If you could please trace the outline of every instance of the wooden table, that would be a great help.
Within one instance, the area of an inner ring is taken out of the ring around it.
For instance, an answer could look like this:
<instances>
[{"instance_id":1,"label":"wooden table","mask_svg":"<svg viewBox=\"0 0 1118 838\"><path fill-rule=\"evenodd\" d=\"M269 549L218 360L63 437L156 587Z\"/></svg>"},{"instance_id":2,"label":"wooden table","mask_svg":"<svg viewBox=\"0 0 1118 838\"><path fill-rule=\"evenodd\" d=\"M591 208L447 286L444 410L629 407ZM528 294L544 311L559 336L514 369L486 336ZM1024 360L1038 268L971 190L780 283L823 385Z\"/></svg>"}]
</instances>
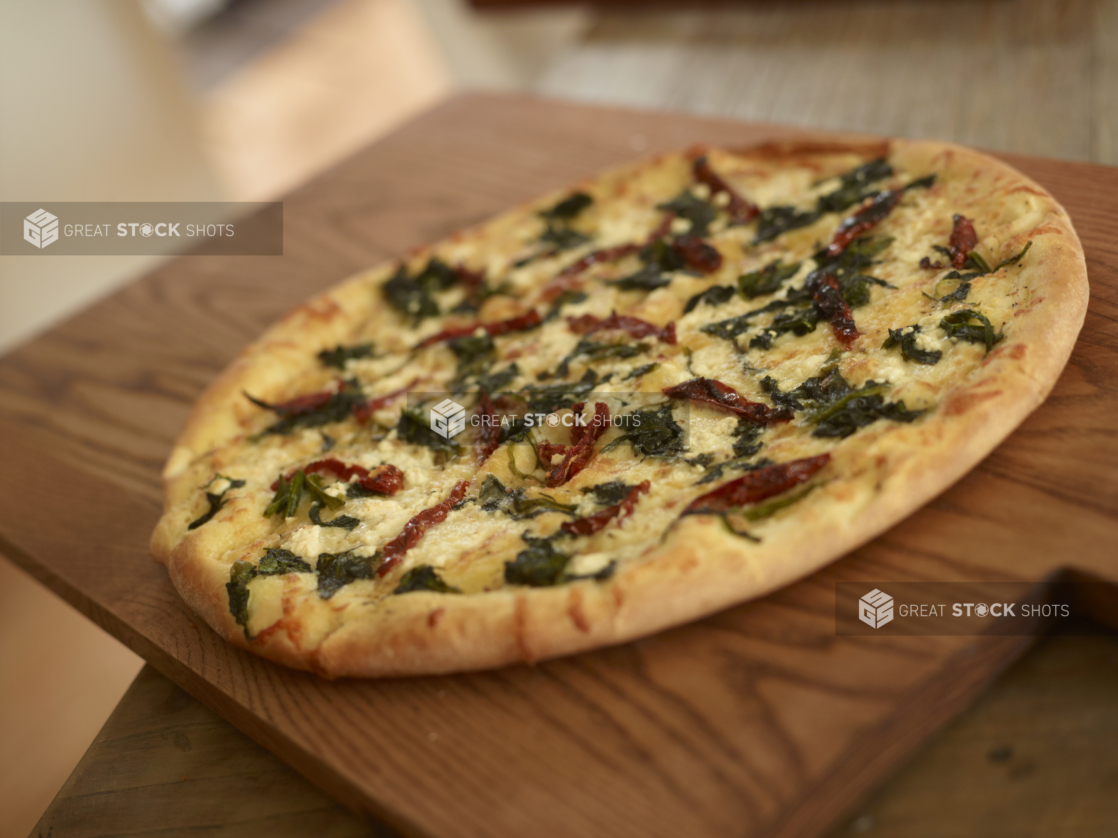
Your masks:
<instances>
[{"instance_id":1,"label":"wooden table","mask_svg":"<svg viewBox=\"0 0 1118 838\"><path fill-rule=\"evenodd\" d=\"M157 472L191 402L214 373L277 314L356 269L482 218L514 201L629 157L636 135L653 151L706 140L744 142L787 133L787 129L586 108L508 97L461 97L444 105L291 196L286 204L287 236L285 257L231 260L202 257L178 260L0 362L0 433L14 443L0 452L0 549L141 654L161 671L347 804L407 831L434 834L505 834L545 825L548 832L815 835L840 816L933 730L959 710L1029 642L1021 638L897 645L896 654L832 637L826 587L853 565L847 561L785 594L628 647L534 668L518 667L475 678L328 685L252 658L224 644L186 612L145 547L161 503ZM1072 168L1019 157L1015 161L1072 205L1088 241L1088 270L1106 282L1095 287L1083 352L1057 398L1095 454L1075 461L1084 469L1062 497L1048 492L1019 447L981 467L954 501L936 503L858 555L863 567L887 568L899 550L916 576L944 573L952 555L917 552L962 497L975 504L1000 486L1027 485L1037 499L1030 524L1054 515L1087 522L1081 531L1047 533L1098 569L1111 568L1099 544L1113 544L1118 508L1106 406L1113 400L1118 337L1113 331L1118 252L1103 231L1114 228L1118 172L1097 167ZM665 690L656 696L644 689L659 665L681 686L696 638L705 639L704 668L715 654L737 654L730 681L709 681L713 704L700 713ZM360 726L392 720L348 743L306 712L317 702L341 719L360 707ZM490 760L472 788L447 797L436 772L471 757ZM1029 562L1037 560L1035 529L1012 534L998 514L989 533L976 521L971 536L1004 535ZM748 754L722 740L726 721L773 736ZM323 812L320 801L284 794L298 812ZM862 649L852 669L841 670L837 650ZM727 719L745 705L772 717ZM632 694L611 693L628 678Z\"/></svg>"}]
</instances>

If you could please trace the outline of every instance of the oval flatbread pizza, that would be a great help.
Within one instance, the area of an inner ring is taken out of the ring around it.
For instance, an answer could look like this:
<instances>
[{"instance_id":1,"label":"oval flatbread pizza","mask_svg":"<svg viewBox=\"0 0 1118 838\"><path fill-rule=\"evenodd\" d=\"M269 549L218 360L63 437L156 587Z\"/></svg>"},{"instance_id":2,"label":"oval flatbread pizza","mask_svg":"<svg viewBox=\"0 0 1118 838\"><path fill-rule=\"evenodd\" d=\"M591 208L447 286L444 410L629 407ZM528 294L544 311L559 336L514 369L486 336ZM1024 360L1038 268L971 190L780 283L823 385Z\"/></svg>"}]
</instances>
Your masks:
<instances>
[{"instance_id":1,"label":"oval flatbread pizza","mask_svg":"<svg viewBox=\"0 0 1118 838\"><path fill-rule=\"evenodd\" d=\"M605 174L362 274L299 307L247 348L201 397L165 468L166 506L151 546L187 604L228 641L278 662L333 677L442 673L530 661L627 641L764 594L815 571L879 534L924 504L976 465L1046 397L1066 362L1085 316L1088 288L1082 250L1066 213L1044 189L1002 163L970 150L940 143L892 141L875 144L778 144L743 150L699 149L659 157Z\"/></svg>"}]
</instances>

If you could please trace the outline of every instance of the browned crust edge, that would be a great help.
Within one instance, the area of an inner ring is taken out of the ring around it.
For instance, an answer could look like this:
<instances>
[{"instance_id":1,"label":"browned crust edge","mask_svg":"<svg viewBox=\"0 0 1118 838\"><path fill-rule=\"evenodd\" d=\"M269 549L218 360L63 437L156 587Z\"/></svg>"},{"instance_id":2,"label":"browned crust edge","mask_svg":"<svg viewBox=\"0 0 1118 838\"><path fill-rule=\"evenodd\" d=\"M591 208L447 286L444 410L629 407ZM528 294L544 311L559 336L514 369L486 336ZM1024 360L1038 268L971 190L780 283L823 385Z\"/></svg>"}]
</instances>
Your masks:
<instances>
[{"instance_id":1,"label":"browned crust edge","mask_svg":"<svg viewBox=\"0 0 1118 838\"><path fill-rule=\"evenodd\" d=\"M998 181L1028 188L1046 204L1044 221L1020 239L1033 238L1034 255L1021 274L1044 299L1044 306L1015 323L1011 334L966 383L952 391L929 420L876 435L859 454L862 463L874 460L879 468L860 473L848 457L839 456L823 476L838 476L805 507L804 526L746 550L712 518L687 518L644 563L624 567L607 583L582 582L552 589L512 589L462 597L420 593L393 598L345 622L314 650L303 649L287 632L274 632L261 642L249 643L227 609L227 569L212 561L201 541L189 538L174 544L173 532L182 525L161 521L151 545L188 605L231 642L289 666L311 669L329 677L405 675L491 668L517 661L532 661L630 640L765 594L813 572L877 536L953 484L987 455L1044 400L1067 362L1084 319L1089 294L1082 248L1066 213L1045 190L1004 163L962 147L942 143L895 141L891 149L915 168L936 163L959 173L979 170ZM166 468L168 504L191 463L215 445L243 431L229 403L244 388L278 386L316 350L335 342L368 313L370 303L343 307L354 287L387 270L381 267L302 305L243 353L199 400ZM819 144L765 145L759 153L814 153ZM884 492L864 484L885 472Z\"/></svg>"}]
</instances>

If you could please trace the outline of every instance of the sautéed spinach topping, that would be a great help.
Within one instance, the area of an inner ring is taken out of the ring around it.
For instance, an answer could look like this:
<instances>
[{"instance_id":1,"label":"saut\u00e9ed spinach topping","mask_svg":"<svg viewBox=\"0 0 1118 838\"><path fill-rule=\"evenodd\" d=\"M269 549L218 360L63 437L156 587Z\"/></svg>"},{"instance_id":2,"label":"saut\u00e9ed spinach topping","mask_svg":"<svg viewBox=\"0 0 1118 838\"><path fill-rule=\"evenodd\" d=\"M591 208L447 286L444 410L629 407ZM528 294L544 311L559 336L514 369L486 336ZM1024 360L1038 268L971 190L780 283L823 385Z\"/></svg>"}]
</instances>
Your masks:
<instances>
[{"instance_id":1,"label":"saut\u00e9ed spinach topping","mask_svg":"<svg viewBox=\"0 0 1118 838\"><path fill-rule=\"evenodd\" d=\"M935 404L908 408L894 381L862 363L871 350L914 375L928 374L972 343L990 352L1006 335L987 312L1003 311L988 291L996 273L1022 265L1033 242L1004 259L984 258L970 220L955 214L952 233L918 260L897 244L894 216L921 206L918 190L936 191L934 174L906 180L886 159L870 159L812 185L806 196L759 205L715 173L704 156L702 177L647 204L652 220L623 243L603 233L604 200L588 191L574 191L534 215L517 257L477 269L444 255L401 264L375 291L412 338L405 352L383 339L331 343L316 351L317 369L337 376L332 386L279 403L245 397L271 418L250 440L261 445L321 428L321 460L294 463L276 477L263 512L279 534L310 531L328 549L269 547L257 560L235 560L226 586L230 612L247 636L254 579L300 574L321 600L384 578L391 595L477 593L478 587L452 562L400 561L448 518L469 521L456 531L464 549L475 531L505 521L526 528L495 571L505 585L537 588L610 579L621 557L599 533L617 535L651 481L625 473L627 468L688 466L685 503L667 516L716 515L733 535L755 542L764 522L811 494L822 482L797 478L796 465L775 442L793 435L838 442L877 422L914 423ZM454 433L428 419L429 402L404 401L407 394L442 387L474 424ZM248 480L215 474L202 488L208 509L186 526L192 531L208 524ZM780 363L800 338L832 340L836 347L813 375L805 363L793 377ZM861 310L920 293L919 316L881 326ZM424 374L402 387L377 380L385 358L412 361ZM459 480L451 491L430 489L472 458L479 468L494 458L483 479ZM715 400L662 399L689 378L702 381ZM589 574L572 571L591 540L603 558ZM737 419L703 435L693 434L695 416ZM385 533L385 513L407 502L410 517ZM602 459L612 464L594 483L577 477ZM570 412L574 426L548 427L537 419ZM371 422L371 413L391 407L399 412L393 424ZM401 459L388 490L379 467ZM542 278L529 294L521 270ZM905 271L928 277L925 283L904 282ZM578 425L589 417L608 420L607 426ZM358 454L376 450L379 466Z\"/></svg>"}]
</instances>

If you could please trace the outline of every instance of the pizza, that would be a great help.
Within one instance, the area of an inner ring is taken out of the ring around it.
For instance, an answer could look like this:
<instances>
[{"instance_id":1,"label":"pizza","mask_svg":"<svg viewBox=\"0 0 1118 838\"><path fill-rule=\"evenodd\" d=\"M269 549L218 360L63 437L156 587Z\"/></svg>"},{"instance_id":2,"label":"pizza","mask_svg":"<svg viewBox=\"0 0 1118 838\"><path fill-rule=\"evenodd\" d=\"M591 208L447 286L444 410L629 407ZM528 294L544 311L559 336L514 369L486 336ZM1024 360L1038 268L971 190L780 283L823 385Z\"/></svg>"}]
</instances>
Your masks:
<instances>
[{"instance_id":1,"label":"pizza","mask_svg":"<svg viewBox=\"0 0 1118 838\"><path fill-rule=\"evenodd\" d=\"M868 143L775 143L748 149L695 148L636 163L534 201L355 277L300 306L249 346L200 398L165 467L165 508L151 545L185 602L227 641L275 661L332 677L441 673L529 662L631 640L764 594L822 568L901 520L971 469L1045 398L1067 360L1085 315L1088 291L1083 252L1066 213L1044 189L1002 163L963 147L896 140Z\"/></svg>"}]
</instances>

